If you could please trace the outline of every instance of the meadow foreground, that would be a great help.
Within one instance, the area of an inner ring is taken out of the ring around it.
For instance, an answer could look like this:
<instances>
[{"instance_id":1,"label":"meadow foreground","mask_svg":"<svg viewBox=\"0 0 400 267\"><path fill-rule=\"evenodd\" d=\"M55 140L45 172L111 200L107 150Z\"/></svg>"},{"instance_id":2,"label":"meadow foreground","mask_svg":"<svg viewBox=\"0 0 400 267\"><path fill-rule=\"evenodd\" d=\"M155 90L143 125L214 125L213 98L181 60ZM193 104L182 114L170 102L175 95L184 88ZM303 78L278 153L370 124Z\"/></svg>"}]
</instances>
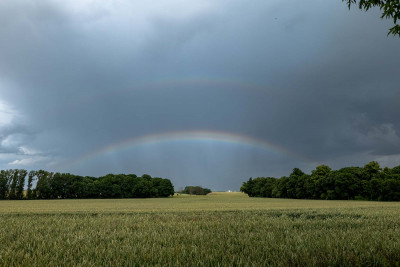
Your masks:
<instances>
[{"instance_id":1,"label":"meadow foreground","mask_svg":"<svg viewBox=\"0 0 400 267\"><path fill-rule=\"evenodd\" d=\"M390 202L292 200L278 199L250 198L241 193L213 193L206 196L177 196L165 199L51 200L19 201L0 201L0 266L53 266L60 265L77 266L129 266L142 265L175 266L216 265L229 266L236 265L245 266L252 265L259 266L272 265L277 266L312 265L367 265L394 266L400 263L400 203Z\"/></svg>"}]
</instances>

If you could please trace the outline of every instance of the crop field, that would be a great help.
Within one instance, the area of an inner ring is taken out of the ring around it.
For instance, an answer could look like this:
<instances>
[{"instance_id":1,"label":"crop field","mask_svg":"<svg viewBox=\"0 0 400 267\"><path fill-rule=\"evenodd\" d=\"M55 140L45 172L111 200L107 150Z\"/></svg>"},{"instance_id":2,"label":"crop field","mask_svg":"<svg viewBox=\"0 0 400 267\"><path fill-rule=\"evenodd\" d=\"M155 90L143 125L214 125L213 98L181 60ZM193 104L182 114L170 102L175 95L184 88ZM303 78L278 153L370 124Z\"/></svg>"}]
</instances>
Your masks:
<instances>
[{"instance_id":1,"label":"crop field","mask_svg":"<svg viewBox=\"0 0 400 267\"><path fill-rule=\"evenodd\" d=\"M250 198L241 193L213 193L206 196L188 196L182 195L161 199L128 199L0 201L0 266L199 266L266 266L331 265L396 266L400 265L400 203L390 202L301 200Z\"/></svg>"}]
</instances>

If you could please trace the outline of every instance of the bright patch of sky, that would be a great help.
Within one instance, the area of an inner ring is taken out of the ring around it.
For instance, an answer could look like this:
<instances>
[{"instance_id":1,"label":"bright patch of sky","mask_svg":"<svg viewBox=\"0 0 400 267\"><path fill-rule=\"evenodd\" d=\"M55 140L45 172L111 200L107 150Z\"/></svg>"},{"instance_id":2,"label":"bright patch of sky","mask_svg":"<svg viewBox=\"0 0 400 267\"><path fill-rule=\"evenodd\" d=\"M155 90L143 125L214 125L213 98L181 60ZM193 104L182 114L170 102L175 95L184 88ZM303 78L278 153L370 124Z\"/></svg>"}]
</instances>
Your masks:
<instances>
[{"instance_id":1,"label":"bright patch of sky","mask_svg":"<svg viewBox=\"0 0 400 267\"><path fill-rule=\"evenodd\" d=\"M15 110L9 105L0 99L0 126L3 126L8 124L11 123L17 114Z\"/></svg>"}]
</instances>

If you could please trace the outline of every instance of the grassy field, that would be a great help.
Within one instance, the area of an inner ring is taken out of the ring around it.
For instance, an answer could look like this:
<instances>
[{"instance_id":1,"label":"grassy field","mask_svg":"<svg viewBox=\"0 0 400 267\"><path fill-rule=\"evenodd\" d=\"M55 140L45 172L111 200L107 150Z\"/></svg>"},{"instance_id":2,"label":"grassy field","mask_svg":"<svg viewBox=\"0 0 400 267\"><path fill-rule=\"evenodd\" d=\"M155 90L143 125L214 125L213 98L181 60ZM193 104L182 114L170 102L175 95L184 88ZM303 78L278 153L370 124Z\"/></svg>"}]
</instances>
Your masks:
<instances>
[{"instance_id":1,"label":"grassy field","mask_svg":"<svg viewBox=\"0 0 400 267\"><path fill-rule=\"evenodd\" d=\"M180 196L164 199L72 200L0 201L0 266L141 266L145 265L168 266L194 266L198 265L217 266L261 266L270 265L277 266L320 265L340 266L345 265L398 266L400 262L400 203L393 203L358 201L323 201L250 198L240 193L214 193L207 196Z\"/></svg>"}]
</instances>

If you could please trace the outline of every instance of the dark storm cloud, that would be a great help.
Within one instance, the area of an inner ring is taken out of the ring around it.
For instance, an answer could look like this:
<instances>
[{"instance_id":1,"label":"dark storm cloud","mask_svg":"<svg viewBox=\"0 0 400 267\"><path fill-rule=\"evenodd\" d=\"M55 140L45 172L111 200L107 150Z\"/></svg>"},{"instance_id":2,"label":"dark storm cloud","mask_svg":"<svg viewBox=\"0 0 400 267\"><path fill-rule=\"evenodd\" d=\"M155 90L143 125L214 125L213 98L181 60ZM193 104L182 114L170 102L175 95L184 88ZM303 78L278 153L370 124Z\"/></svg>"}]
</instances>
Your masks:
<instances>
[{"instance_id":1,"label":"dark storm cloud","mask_svg":"<svg viewBox=\"0 0 400 267\"><path fill-rule=\"evenodd\" d=\"M390 24L380 20L377 10L366 13L355 10L349 11L341 1L292 1L283 3L278 1L252 1L190 2L170 1L151 5L132 1L117 1L106 3L88 1L72 4L54 1L16 1L0 3L0 100L10 103L20 115L0 128L0 152L16 156L0 159L3 169L21 164L34 168L49 166L60 168L67 162L97 148L136 136L162 132L202 129L243 134L265 140L312 159L311 163L285 155L266 154L257 150L246 150L217 145L211 148L193 147L195 153L185 145L146 147L97 159L64 169L88 175L99 175L110 172L147 172L153 175L170 176L182 186L190 182L224 189L224 185L238 188L242 180L251 176L285 175L296 165L308 171L318 163L331 163L335 168L384 157L386 164L396 164L400 150L400 106L399 39L385 36Z\"/></svg>"}]
</instances>

